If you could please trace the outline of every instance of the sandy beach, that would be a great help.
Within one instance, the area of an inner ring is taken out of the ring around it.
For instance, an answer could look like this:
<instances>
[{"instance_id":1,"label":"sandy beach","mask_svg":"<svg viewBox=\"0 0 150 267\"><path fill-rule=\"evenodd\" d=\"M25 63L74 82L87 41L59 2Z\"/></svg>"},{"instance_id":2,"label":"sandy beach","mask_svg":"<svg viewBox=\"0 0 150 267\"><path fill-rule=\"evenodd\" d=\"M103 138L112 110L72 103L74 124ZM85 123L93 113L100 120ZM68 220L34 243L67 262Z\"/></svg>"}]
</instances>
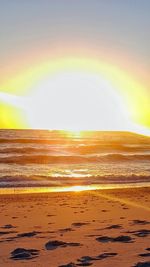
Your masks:
<instances>
[{"instance_id":1,"label":"sandy beach","mask_svg":"<svg viewBox=\"0 0 150 267\"><path fill-rule=\"evenodd\" d=\"M57 267L92 266L103 266L130 267L134 266L139 267L146 266L150 266L150 188L138 188L134 189L123 189L103 190L80 192L26 194L18 195L0 195L0 212L1 216L0 227L0 266L6 266L10 267L15 266Z\"/></svg>"}]
</instances>

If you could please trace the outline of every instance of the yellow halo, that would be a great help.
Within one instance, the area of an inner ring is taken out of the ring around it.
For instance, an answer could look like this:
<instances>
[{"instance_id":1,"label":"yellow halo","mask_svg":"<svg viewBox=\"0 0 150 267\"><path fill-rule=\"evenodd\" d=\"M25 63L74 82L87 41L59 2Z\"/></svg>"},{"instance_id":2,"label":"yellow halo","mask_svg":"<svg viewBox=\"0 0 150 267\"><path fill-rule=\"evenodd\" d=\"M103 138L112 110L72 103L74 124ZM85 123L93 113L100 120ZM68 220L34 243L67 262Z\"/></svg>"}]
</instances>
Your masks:
<instances>
[{"instance_id":1,"label":"yellow halo","mask_svg":"<svg viewBox=\"0 0 150 267\"><path fill-rule=\"evenodd\" d=\"M131 76L115 66L102 61L89 58L77 58L69 57L67 58L57 59L52 61L41 64L38 66L31 66L31 68L18 75L14 78L4 84L3 85L3 91L10 93L15 93L19 94L23 96L30 96L38 86L38 84L47 79L47 77L52 78L56 75L63 73L73 72L84 73L88 76L95 75L99 77L103 80L108 81L115 92L122 97L126 106L126 113L128 113L133 121L141 124L145 126L150 126L149 118L150 116L150 109L147 90L141 84L131 77ZM36 126L29 123L28 117L26 110L25 110L22 124L17 127L31 127ZM9 126L9 118L10 114L8 112L7 115L8 127L13 128L13 121L12 119ZM16 111L15 109L14 122L16 115ZM12 117L12 111L11 113L11 119ZM6 116L3 114L4 118Z\"/></svg>"}]
</instances>

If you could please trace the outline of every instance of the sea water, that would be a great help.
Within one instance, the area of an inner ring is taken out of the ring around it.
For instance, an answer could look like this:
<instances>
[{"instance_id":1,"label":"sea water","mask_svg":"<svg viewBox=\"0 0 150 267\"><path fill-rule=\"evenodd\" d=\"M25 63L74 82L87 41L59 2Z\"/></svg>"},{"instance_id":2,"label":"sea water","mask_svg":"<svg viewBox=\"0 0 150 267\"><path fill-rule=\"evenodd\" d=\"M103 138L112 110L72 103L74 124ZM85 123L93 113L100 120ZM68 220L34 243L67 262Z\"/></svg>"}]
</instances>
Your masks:
<instances>
[{"instance_id":1,"label":"sea water","mask_svg":"<svg viewBox=\"0 0 150 267\"><path fill-rule=\"evenodd\" d=\"M80 132L76 133L63 131L33 130L0 130L0 189L13 189L22 188L20 189L40 188L40 190L59 191L65 188L89 189L132 186L148 186L150 182L150 138L137 134L125 132Z\"/></svg>"}]
</instances>

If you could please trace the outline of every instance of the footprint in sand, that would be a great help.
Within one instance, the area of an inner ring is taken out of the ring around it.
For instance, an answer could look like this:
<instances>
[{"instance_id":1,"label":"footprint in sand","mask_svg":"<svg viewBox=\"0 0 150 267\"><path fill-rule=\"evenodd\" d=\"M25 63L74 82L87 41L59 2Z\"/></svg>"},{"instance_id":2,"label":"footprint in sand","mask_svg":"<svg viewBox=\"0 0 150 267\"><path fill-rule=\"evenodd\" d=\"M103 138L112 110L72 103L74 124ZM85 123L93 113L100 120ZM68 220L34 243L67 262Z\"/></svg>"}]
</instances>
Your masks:
<instances>
[{"instance_id":1,"label":"footprint in sand","mask_svg":"<svg viewBox=\"0 0 150 267\"><path fill-rule=\"evenodd\" d=\"M84 222L86 223L82 222L75 222L77 223L72 223L72 226L75 227L79 227L84 226L90 224L89 222Z\"/></svg>"},{"instance_id":2,"label":"footprint in sand","mask_svg":"<svg viewBox=\"0 0 150 267\"><path fill-rule=\"evenodd\" d=\"M134 219L136 220L132 220L132 224L135 225L145 225L150 224L150 222L145 220Z\"/></svg>"},{"instance_id":3,"label":"footprint in sand","mask_svg":"<svg viewBox=\"0 0 150 267\"><path fill-rule=\"evenodd\" d=\"M146 237L150 235L150 230L146 229L139 229L141 230L129 231L126 233L131 233L138 237Z\"/></svg>"},{"instance_id":4,"label":"footprint in sand","mask_svg":"<svg viewBox=\"0 0 150 267\"><path fill-rule=\"evenodd\" d=\"M16 231L0 231L0 237L2 235L6 235L10 234L17 233Z\"/></svg>"},{"instance_id":5,"label":"footprint in sand","mask_svg":"<svg viewBox=\"0 0 150 267\"><path fill-rule=\"evenodd\" d=\"M71 242L67 242L55 240L54 241L50 241L45 244L45 248L48 250L54 250L61 247L61 248L64 247L62 248L69 246L73 246L73 247L77 246L81 246L81 244L79 243Z\"/></svg>"},{"instance_id":6,"label":"footprint in sand","mask_svg":"<svg viewBox=\"0 0 150 267\"><path fill-rule=\"evenodd\" d=\"M150 253L142 253L138 255L141 257L150 257Z\"/></svg>"},{"instance_id":7,"label":"footprint in sand","mask_svg":"<svg viewBox=\"0 0 150 267\"><path fill-rule=\"evenodd\" d=\"M60 267L76 267L77 265L71 262L70 263L63 265L58 266Z\"/></svg>"},{"instance_id":8,"label":"footprint in sand","mask_svg":"<svg viewBox=\"0 0 150 267\"><path fill-rule=\"evenodd\" d=\"M38 231L31 231L33 232L29 232L21 233L17 234L16 238L28 237L32 237L36 235L42 233Z\"/></svg>"},{"instance_id":9,"label":"footprint in sand","mask_svg":"<svg viewBox=\"0 0 150 267\"><path fill-rule=\"evenodd\" d=\"M93 261L102 260L107 258L116 256L118 254L116 253L105 253L101 254L97 256L84 256L79 259L77 259L78 264L77 262L76 264L74 263L67 263L69 264L58 266L61 267L70 267L85 266L91 266L93 263Z\"/></svg>"},{"instance_id":10,"label":"footprint in sand","mask_svg":"<svg viewBox=\"0 0 150 267\"><path fill-rule=\"evenodd\" d=\"M150 261L148 262L139 262L135 265L132 267L150 267Z\"/></svg>"},{"instance_id":11,"label":"footprint in sand","mask_svg":"<svg viewBox=\"0 0 150 267\"><path fill-rule=\"evenodd\" d=\"M10 258L14 260L27 260L32 259L38 256L39 254L39 250L35 249L28 249L22 248L18 248L16 249L11 252L11 256Z\"/></svg>"},{"instance_id":12,"label":"footprint in sand","mask_svg":"<svg viewBox=\"0 0 150 267\"><path fill-rule=\"evenodd\" d=\"M115 225L111 225L103 229L121 229L122 227L122 226L118 224L113 224Z\"/></svg>"},{"instance_id":13,"label":"footprint in sand","mask_svg":"<svg viewBox=\"0 0 150 267\"><path fill-rule=\"evenodd\" d=\"M130 243L134 242L132 238L129 236L125 236L121 235L123 236L113 237L115 238L106 236L101 236L95 239L99 242L105 243L110 242L117 242L126 243Z\"/></svg>"},{"instance_id":14,"label":"footprint in sand","mask_svg":"<svg viewBox=\"0 0 150 267\"><path fill-rule=\"evenodd\" d=\"M17 227L10 224L7 224L3 226L0 228L5 229L10 229L15 228Z\"/></svg>"}]
</instances>

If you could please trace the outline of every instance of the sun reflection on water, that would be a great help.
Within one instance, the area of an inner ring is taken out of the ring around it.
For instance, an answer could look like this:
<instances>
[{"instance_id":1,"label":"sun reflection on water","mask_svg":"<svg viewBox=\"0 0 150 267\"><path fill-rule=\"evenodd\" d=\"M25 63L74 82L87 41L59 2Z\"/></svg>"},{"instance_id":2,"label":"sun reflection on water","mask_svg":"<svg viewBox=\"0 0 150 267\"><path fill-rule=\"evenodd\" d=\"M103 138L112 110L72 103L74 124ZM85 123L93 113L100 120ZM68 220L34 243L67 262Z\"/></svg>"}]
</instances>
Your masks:
<instances>
[{"instance_id":1,"label":"sun reflection on water","mask_svg":"<svg viewBox=\"0 0 150 267\"><path fill-rule=\"evenodd\" d=\"M137 183L119 184L109 184L97 185L99 184L91 185L76 185L72 186L56 187L29 187L7 188L1 188L0 191L0 195L24 194L29 193L27 194L40 193L47 193L72 192L72 193L88 191L98 190L117 189L134 188L149 187L150 185L150 183L146 183Z\"/></svg>"}]
</instances>

